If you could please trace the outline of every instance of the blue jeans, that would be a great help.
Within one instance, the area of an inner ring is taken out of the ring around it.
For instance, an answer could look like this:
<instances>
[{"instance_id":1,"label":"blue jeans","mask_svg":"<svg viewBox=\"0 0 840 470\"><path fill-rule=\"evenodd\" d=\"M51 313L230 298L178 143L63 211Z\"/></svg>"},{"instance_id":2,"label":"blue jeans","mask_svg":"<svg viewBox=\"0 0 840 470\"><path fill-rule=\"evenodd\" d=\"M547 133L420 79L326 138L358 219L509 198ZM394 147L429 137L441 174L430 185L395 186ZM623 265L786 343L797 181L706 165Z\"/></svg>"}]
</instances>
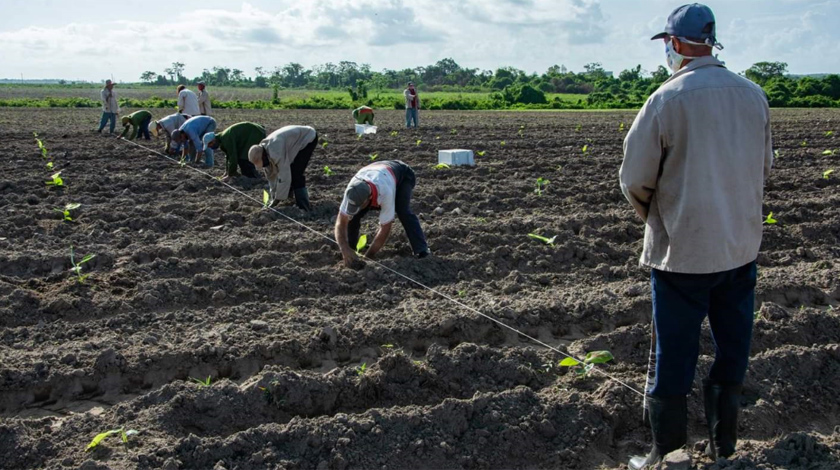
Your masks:
<instances>
[{"instance_id":1,"label":"blue jeans","mask_svg":"<svg viewBox=\"0 0 840 470\"><path fill-rule=\"evenodd\" d=\"M418 126L418 108L406 108L406 127L410 129L412 121L416 129Z\"/></svg>"},{"instance_id":2,"label":"blue jeans","mask_svg":"<svg viewBox=\"0 0 840 470\"><path fill-rule=\"evenodd\" d=\"M654 326L656 334L656 364L654 385L647 393L662 398L687 395L691 390L699 353L699 344L702 322L708 314L715 348L715 359L709 373L709 379L725 385L737 385L743 382L748 364L754 316L754 297L757 275L756 263L752 262L739 268L723 272L707 274L686 274L652 270L651 275Z\"/></svg>"},{"instance_id":3,"label":"blue jeans","mask_svg":"<svg viewBox=\"0 0 840 470\"><path fill-rule=\"evenodd\" d=\"M112 135L115 131L116 119L117 114L115 113L103 112L101 116L98 132L101 132L104 128L107 122L110 121L110 132Z\"/></svg>"},{"instance_id":4,"label":"blue jeans","mask_svg":"<svg viewBox=\"0 0 840 470\"><path fill-rule=\"evenodd\" d=\"M139 128L138 133L136 137L137 139L144 138L147 140L151 140L151 134L150 136L149 126L151 122L151 117L141 122Z\"/></svg>"},{"instance_id":5,"label":"blue jeans","mask_svg":"<svg viewBox=\"0 0 840 470\"><path fill-rule=\"evenodd\" d=\"M385 163L391 166L397 179L395 202L395 212L404 228L414 254L417 255L428 250L428 246L418 218L410 209L410 203L416 180L413 170L406 164L400 161L390 161ZM367 207L354 216L348 224L348 239L350 247L355 247L359 239L361 220L372 208Z\"/></svg>"}]
</instances>

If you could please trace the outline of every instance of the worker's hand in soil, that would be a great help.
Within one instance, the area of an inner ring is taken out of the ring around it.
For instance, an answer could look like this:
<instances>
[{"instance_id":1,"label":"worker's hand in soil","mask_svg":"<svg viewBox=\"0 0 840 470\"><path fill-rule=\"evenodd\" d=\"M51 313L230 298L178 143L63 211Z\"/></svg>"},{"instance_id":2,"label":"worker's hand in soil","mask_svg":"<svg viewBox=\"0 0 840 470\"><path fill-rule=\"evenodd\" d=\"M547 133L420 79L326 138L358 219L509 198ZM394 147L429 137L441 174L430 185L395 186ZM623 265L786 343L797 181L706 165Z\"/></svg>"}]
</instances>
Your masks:
<instances>
[{"instance_id":1,"label":"worker's hand in soil","mask_svg":"<svg viewBox=\"0 0 840 470\"><path fill-rule=\"evenodd\" d=\"M347 268L358 271L365 267L365 262L361 259L355 255L351 255L353 256L348 256L343 258L343 265Z\"/></svg>"}]
</instances>

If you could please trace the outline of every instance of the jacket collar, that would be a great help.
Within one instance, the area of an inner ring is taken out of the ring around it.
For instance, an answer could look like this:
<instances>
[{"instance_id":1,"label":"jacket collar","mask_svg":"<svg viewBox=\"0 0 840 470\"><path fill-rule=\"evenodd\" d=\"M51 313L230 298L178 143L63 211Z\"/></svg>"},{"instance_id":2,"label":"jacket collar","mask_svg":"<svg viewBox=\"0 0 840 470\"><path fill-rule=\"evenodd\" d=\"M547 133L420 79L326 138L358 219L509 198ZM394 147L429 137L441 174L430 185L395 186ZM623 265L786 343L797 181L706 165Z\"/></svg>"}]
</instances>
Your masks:
<instances>
[{"instance_id":1,"label":"jacket collar","mask_svg":"<svg viewBox=\"0 0 840 470\"><path fill-rule=\"evenodd\" d=\"M694 70L704 67L711 66L725 67L725 64L713 56L704 56L699 58L691 60L691 62L669 78L665 83L667 83Z\"/></svg>"}]
</instances>

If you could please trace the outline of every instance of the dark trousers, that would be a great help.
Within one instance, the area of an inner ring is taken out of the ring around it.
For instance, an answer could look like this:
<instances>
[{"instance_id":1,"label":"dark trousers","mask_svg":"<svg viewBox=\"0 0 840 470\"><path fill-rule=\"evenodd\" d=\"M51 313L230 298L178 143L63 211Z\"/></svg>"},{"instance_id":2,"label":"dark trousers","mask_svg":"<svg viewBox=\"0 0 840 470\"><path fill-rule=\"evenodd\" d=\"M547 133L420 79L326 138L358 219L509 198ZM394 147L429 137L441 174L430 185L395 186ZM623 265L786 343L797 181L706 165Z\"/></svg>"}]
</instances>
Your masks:
<instances>
[{"instance_id":1,"label":"dark trousers","mask_svg":"<svg viewBox=\"0 0 840 470\"><path fill-rule=\"evenodd\" d=\"M699 344L702 321L708 316L715 347L715 359L709 373L709 379L725 385L742 384L747 370L754 316L754 294L757 276L756 262L744 266L728 271L709 274L686 274L651 270L651 276L654 326L656 334L656 364L654 385L647 393L662 398L685 395L691 390L699 353Z\"/></svg>"},{"instance_id":2,"label":"dark trousers","mask_svg":"<svg viewBox=\"0 0 840 470\"><path fill-rule=\"evenodd\" d=\"M238 159L237 161L239 169L242 175L251 178L259 178L261 175L257 170L253 163L246 159Z\"/></svg>"},{"instance_id":3,"label":"dark trousers","mask_svg":"<svg viewBox=\"0 0 840 470\"><path fill-rule=\"evenodd\" d=\"M151 116L147 117L149 118L143 120L140 124L137 136L137 139L141 138L145 138L145 140L151 140L151 136L150 134L149 127L151 120Z\"/></svg>"},{"instance_id":4,"label":"dark trousers","mask_svg":"<svg viewBox=\"0 0 840 470\"><path fill-rule=\"evenodd\" d=\"M296 189L306 188L306 182L305 171L313 154L318 142L317 132L314 140L299 152L290 166L291 176L292 179L290 191L287 197L292 197L293 191Z\"/></svg>"},{"instance_id":5,"label":"dark trousers","mask_svg":"<svg viewBox=\"0 0 840 470\"><path fill-rule=\"evenodd\" d=\"M397 178L395 208L396 214L404 228L415 256L427 250L428 246L418 218L410 209L410 203L412 194L416 181L414 172L407 164L398 161L390 162L394 173ZM360 234L361 219L372 209L367 207L355 215L348 224L348 242L351 247L356 247Z\"/></svg>"}]
</instances>

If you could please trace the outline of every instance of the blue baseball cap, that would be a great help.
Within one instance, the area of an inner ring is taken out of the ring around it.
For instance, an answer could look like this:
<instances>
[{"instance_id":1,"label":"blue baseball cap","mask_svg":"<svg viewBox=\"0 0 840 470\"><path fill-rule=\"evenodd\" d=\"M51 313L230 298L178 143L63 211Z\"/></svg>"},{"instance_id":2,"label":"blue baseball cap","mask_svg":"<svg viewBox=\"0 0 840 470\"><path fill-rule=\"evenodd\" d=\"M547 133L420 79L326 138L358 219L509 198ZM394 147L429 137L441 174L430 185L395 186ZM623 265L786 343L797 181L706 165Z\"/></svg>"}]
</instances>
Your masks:
<instances>
[{"instance_id":1,"label":"blue baseball cap","mask_svg":"<svg viewBox=\"0 0 840 470\"><path fill-rule=\"evenodd\" d=\"M694 40L705 41L710 40L711 44L716 44L716 35L715 18L711 9L705 5L695 3L681 6L674 10L669 16L664 31L652 37L652 40L662 39L667 37L672 36Z\"/></svg>"}]
</instances>

